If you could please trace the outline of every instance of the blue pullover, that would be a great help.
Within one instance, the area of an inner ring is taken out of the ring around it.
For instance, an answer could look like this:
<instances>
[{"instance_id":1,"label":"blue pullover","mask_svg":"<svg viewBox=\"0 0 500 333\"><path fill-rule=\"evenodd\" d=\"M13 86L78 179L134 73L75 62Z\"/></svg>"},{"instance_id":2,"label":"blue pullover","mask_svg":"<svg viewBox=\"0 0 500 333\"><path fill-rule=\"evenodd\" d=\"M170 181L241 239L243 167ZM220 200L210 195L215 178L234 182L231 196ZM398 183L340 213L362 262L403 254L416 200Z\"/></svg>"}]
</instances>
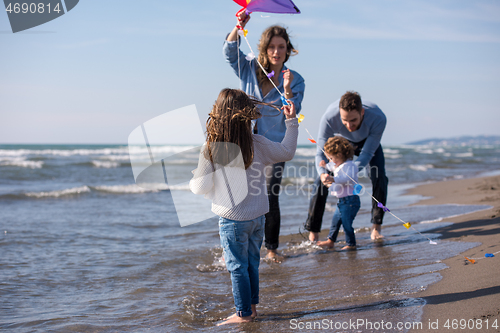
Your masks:
<instances>
[{"instance_id":1,"label":"blue pullover","mask_svg":"<svg viewBox=\"0 0 500 333\"><path fill-rule=\"evenodd\" d=\"M240 89L244 90L248 95L256 98L261 101L269 103L281 108L282 104L280 95L274 87L266 96L262 96L262 92L259 86L256 74L256 66L259 66L254 59L250 61L246 60L245 55L242 51L238 49L238 41L229 42L226 40L223 47L223 54L226 60L231 66L236 74L240 79ZM286 130L284 114L268 106L264 106L260 110L262 117L256 120L257 133L275 142L281 142L285 135ZM293 79L291 86L293 97L289 98L295 105L297 115L301 111L301 107L305 86L304 79L296 71L290 70L293 74ZM284 89L283 84L283 77L282 73L275 73L279 79L278 89L283 93ZM282 70L288 69L284 64ZM238 63L238 53L239 55L239 66Z\"/></svg>"},{"instance_id":2,"label":"blue pullover","mask_svg":"<svg viewBox=\"0 0 500 333\"><path fill-rule=\"evenodd\" d=\"M319 175L327 172L325 168L319 166L320 160L328 161L322 150L328 138L339 134L355 144L365 141L358 158L355 162L360 170L368 164L379 146L386 124L386 117L379 107L375 104L368 101L362 103L365 110L363 119L359 128L353 132L349 132L342 122L340 117L339 108L340 99L330 105L322 117L320 123L317 140L316 166Z\"/></svg>"}]
</instances>

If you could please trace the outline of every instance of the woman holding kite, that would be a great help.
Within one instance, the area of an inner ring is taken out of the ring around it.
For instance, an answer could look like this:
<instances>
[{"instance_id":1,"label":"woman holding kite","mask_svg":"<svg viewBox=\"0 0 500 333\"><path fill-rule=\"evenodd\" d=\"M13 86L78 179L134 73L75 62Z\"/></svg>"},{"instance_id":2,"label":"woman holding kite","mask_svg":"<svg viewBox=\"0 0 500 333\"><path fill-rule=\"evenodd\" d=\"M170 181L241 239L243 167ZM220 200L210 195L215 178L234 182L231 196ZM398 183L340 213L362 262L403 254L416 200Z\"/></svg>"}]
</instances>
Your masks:
<instances>
[{"instance_id":1,"label":"woman holding kite","mask_svg":"<svg viewBox=\"0 0 500 333\"><path fill-rule=\"evenodd\" d=\"M290 56L298 53L290 41L286 29L277 25L269 27L262 33L258 47L260 51L256 60L252 53L246 56L239 49L240 41L238 32L243 30L251 16L245 11L240 11L237 16L238 24L227 37L223 47L223 53L225 58L239 77L242 90L261 101L275 105L280 109L282 105L282 96L294 103L298 115L300 111L305 87L304 80L297 72L289 69L284 65ZM277 250L279 244L280 218L279 197L281 180L284 169L284 162L272 165L266 173L270 212L265 215L265 245L267 249L266 258L278 261ZM281 142L286 132L285 121L285 115L277 112L274 108L265 106L260 110L262 117L256 120L254 132L264 136L274 142Z\"/></svg>"}]
</instances>

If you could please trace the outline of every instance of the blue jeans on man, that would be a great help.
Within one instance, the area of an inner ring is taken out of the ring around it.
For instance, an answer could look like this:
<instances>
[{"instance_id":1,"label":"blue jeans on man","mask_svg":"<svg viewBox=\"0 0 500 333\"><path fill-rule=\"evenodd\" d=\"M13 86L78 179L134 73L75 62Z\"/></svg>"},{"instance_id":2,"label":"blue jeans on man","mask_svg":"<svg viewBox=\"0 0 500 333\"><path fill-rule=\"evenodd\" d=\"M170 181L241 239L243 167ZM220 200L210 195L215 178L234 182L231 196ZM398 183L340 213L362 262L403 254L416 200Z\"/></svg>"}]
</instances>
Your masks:
<instances>
[{"instance_id":1,"label":"blue jeans on man","mask_svg":"<svg viewBox=\"0 0 500 333\"><path fill-rule=\"evenodd\" d=\"M244 221L237 221L226 219L222 217L219 218L219 229L221 244L227 269L231 273L232 289L237 316L246 317L252 315L251 304L259 304L259 276L260 250L264 236L264 232L265 216L263 215L252 220Z\"/></svg>"}]
</instances>

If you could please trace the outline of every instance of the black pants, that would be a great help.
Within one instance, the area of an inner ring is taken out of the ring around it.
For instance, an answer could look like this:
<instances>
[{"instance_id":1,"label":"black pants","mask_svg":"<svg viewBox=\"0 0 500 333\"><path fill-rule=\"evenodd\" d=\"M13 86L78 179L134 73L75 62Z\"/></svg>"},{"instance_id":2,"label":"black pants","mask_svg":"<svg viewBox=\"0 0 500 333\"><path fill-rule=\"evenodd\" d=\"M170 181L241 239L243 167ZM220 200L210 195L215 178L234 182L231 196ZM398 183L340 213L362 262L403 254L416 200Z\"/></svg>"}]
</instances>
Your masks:
<instances>
[{"instance_id":1,"label":"black pants","mask_svg":"<svg viewBox=\"0 0 500 333\"><path fill-rule=\"evenodd\" d=\"M329 190L321 181L319 176L314 183L313 194L309 206L308 217L304 226L306 230L313 232L321 232L322 220ZM385 206L386 205L388 185L388 179L385 172L385 160L382 147L380 144L369 163L370 174L373 190L373 196ZM372 212L371 223L382 225L384 213L383 209L378 207L376 201L372 199ZM359 156L360 153L365 141L352 144L356 147L355 151L355 155Z\"/></svg>"},{"instance_id":2,"label":"black pants","mask_svg":"<svg viewBox=\"0 0 500 333\"><path fill-rule=\"evenodd\" d=\"M270 166L266 173L269 205L269 211L265 216L265 245L268 250L274 250L278 248L279 244L280 223L281 219L280 218L279 195L281 190L281 179L282 179L285 162L281 162Z\"/></svg>"}]
</instances>

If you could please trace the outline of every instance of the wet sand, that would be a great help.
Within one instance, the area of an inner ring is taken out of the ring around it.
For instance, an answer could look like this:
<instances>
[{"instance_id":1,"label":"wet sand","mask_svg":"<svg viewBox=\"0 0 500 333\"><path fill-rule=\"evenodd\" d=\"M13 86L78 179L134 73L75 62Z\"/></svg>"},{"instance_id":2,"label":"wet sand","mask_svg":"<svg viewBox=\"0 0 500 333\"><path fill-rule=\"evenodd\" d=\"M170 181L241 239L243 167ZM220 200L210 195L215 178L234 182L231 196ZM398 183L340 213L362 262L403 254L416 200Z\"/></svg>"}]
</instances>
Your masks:
<instances>
[{"instance_id":1,"label":"wet sand","mask_svg":"<svg viewBox=\"0 0 500 333\"><path fill-rule=\"evenodd\" d=\"M410 330L410 332L451 332L456 331L469 332L500 332L500 253L495 254L494 258L486 258L484 253L494 253L500 250L500 176L457 180L421 185L409 191L410 194L419 194L430 198L417 203L430 205L451 203L458 204L487 204L494 208L465 215L444 219L453 224L433 230L430 233L441 234L438 238L444 241L477 242L482 244L468 250L459 255L442 261L449 267L439 272L442 278L439 282L432 284L424 291L417 293L414 297L422 297L426 302L422 316L423 330ZM463 257L472 258L482 258L472 264ZM463 330L461 325L466 323L470 325ZM498 328L490 327L496 322ZM455 330L453 326L454 322L457 326ZM450 328L446 327L447 320Z\"/></svg>"},{"instance_id":2,"label":"wet sand","mask_svg":"<svg viewBox=\"0 0 500 333\"><path fill-rule=\"evenodd\" d=\"M490 326L496 321L500 325L499 315L500 271L499 266L500 252L493 258L484 258L484 254L500 251L500 176L494 177L442 182L418 186L409 193L433 198L420 201L417 205L439 205L448 204L489 205L495 207L431 223L414 223L415 230L407 230L400 225L385 226L382 231L386 237L384 242L372 242L368 231L357 232L358 250L351 252L322 249L306 241L302 235L294 234L280 237L280 252L285 258L281 264L261 261L259 315L256 321L242 325L214 326L234 310L229 275L220 264L221 248L215 248L212 254L205 255L203 265L198 266L197 290L191 290L181 317L181 330L191 330L217 332L314 332L318 331L341 332L498 332ZM453 330L453 324L460 328L461 321L470 327L478 327L477 318L481 321L482 329ZM418 330L407 327L395 328L399 324L409 325L419 323ZM474 265L466 261L463 255L474 258L479 258ZM324 226L320 238L325 239L329 229ZM436 241L437 245L429 245L429 240ZM486 331L487 320L490 327Z\"/></svg>"}]
</instances>

